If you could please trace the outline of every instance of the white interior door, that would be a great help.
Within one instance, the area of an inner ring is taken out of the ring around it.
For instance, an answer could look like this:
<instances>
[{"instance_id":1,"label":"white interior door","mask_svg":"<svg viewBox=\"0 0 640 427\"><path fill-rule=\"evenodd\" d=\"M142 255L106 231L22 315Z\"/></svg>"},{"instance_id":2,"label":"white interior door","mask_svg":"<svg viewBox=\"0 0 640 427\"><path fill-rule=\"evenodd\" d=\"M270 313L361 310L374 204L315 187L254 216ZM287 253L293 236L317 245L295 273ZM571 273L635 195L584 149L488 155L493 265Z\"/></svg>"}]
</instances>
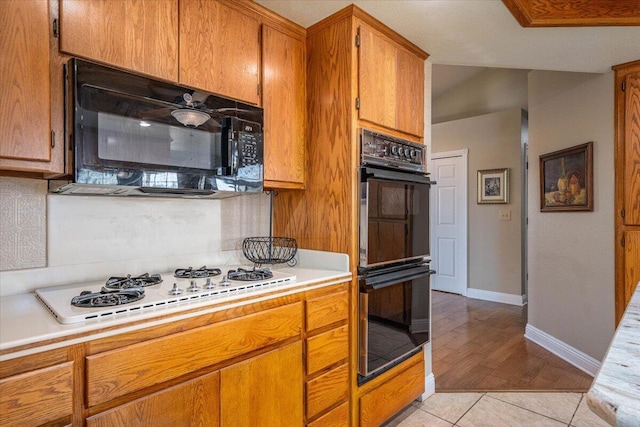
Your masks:
<instances>
[{"instance_id":1,"label":"white interior door","mask_svg":"<svg viewBox=\"0 0 640 427\"><path fill-rule=\"evenodd\" d=\"M431 245L432 267L436 272L431 279L432 289L466 295L467 285L467 187L467 164L468 149L439 153L433 153L430 170L432 178L437 183L431 187Z\"/></svg>"}]
</instances>

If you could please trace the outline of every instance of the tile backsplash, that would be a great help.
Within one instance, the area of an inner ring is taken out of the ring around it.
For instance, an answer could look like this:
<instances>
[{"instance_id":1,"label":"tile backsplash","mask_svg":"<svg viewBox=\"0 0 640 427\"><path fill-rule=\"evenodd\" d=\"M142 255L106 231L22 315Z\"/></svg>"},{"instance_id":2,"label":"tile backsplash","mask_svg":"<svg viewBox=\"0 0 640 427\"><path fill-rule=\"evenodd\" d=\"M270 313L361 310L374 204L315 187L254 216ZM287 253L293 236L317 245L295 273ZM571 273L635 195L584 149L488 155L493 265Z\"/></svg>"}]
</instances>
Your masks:
<instances>
[{"instance_id":1,"label":"tile backsplash","mask_svg":"<svg viewBox=\"0 0 640 427\"><path fill-rule=\"evenodd\" d=\"M2 270L0 274L0 296L30 291L39 287L102 279L113 275L164 272L180 267L247 263L240 250L242 238L254 235L269 235L269 197L263 194L249 195L217 200L166 198L71 196L47 194L46 181L9 178L0 178L2 193L0 246L2 250ZM5 223L23 224L10 234L5 233ZM29 200L28 207L18 208L22 199ZM38 225L39 233L32 232L31 225ZM35 233L39 239L24 239ZM28 243L28 250L22 247Z\"/></svg>"},{"instance_id":2,"label":"tile backsplash","mask_svg":"<svg viewBox=\"0 0 640 427\"><path fill-rule=\"evenodd\" d=\"M0 178L0 271L40 267L46 267L46 201L47 181L19 178Z\"/></svg>"}]
</instances>

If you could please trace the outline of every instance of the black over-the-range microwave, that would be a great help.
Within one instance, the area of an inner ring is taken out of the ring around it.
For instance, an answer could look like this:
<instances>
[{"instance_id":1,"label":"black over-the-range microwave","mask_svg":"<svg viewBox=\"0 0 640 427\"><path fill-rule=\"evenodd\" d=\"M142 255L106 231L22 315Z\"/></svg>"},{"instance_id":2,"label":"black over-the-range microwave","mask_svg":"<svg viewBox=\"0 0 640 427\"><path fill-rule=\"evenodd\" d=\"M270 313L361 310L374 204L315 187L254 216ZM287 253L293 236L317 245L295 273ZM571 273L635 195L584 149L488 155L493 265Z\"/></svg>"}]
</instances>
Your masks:
<instances>
[{"instance_id":1,"label":"black over-the-range microwave","mask_svg":"<svg viewBox=\"0 0 640 427\"><path fill-rule=\"evenodd\" d=\"M147 195L203 197L222 197L244 192L261 192L263 188L263 112L261 108L211 94L74 58L67 65L66 115L67 131L74 159L73 182L51 190L61 194Z\"/></svg>"}]
</instances>

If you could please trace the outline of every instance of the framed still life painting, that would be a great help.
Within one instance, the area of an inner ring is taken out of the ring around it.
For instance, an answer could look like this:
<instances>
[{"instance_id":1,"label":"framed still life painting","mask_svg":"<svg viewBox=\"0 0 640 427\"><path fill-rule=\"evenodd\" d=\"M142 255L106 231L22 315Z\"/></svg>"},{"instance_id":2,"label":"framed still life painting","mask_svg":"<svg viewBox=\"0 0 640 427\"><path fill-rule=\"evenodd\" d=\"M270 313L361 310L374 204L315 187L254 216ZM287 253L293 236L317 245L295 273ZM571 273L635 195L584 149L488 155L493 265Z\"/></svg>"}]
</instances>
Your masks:
<instances>
[{"instance_id":1,"label":"framed still life painting","mask_svg":"<svg viewBox=\"0 0 640 427\"><path fill-rule=\"evenodd\" d=\"M477 204L507 204L509 201L509 186L508 182L509 178L509 168L503 168L501 169L478 170L477 174L477 189L478 191Z\"/></svg>"},{"instance_id":2,"label":"framed still life painting","mask_svg":"<svg viewBox=\"0 0 640 427\"><path fill-rule=\"evenodd\" d=\"M566 211L593 211L593 141L588 143L550 153L540 156L540 190L541 212Z\"/></svg>"}]
</instances>

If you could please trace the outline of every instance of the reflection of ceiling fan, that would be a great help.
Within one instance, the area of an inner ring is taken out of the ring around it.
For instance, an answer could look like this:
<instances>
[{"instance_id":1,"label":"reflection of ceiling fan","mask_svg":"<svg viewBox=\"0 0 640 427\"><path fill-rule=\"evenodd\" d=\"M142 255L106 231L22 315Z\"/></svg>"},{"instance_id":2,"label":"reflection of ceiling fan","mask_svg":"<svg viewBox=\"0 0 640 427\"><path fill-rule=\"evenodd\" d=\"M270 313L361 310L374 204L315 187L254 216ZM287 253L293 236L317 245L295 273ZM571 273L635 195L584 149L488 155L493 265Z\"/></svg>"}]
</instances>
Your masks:
<instances>
[{"instance_id":1,"label":"reflection of ceiling fan","mask_svg":"<svg viewBox=\"0 0 640 427\"><path fill-rule=\"evenodd\" d=\"M209 114L199 109L205 104L202 101L194 100L192 94L186 93L182 96L185 103L185 108L181 108L171 111L171 114L175 119L186 127L195 128L203 124L211 118ZM195 91L194 95L198 93Z\"/></svg>"}]
</instances>

